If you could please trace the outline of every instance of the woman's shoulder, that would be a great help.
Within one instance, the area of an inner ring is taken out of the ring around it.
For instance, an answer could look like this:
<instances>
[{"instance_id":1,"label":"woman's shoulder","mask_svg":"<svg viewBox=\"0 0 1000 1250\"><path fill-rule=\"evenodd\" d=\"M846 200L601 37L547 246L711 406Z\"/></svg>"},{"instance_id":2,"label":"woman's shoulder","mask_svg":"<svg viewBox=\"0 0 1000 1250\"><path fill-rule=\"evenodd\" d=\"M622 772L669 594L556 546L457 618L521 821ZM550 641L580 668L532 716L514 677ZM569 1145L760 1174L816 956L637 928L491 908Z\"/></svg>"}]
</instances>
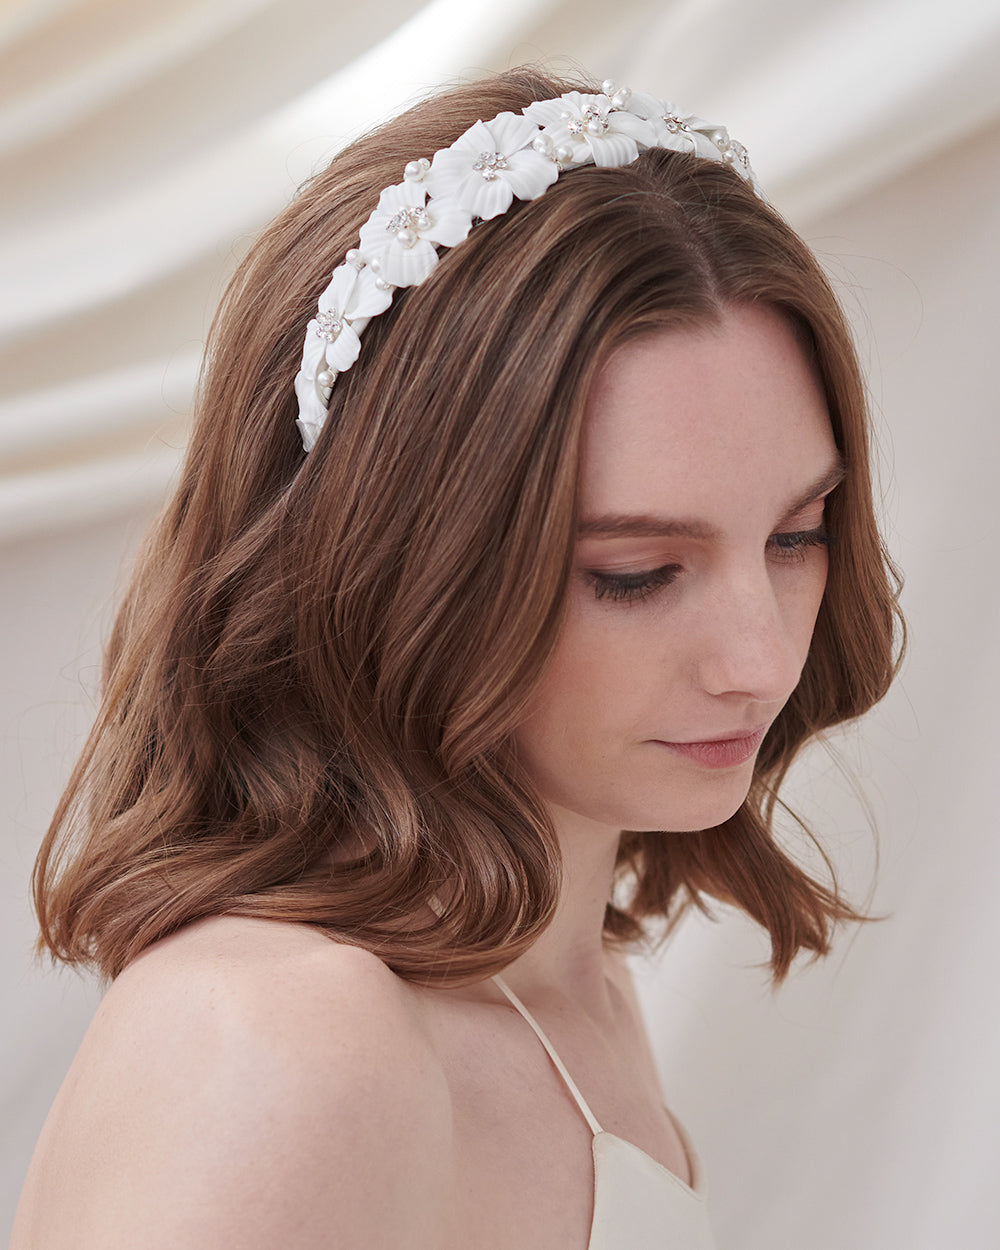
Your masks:
<instances>
[{"instance_id":1,"label":"woman's shoulder","mask_svg":"<svg viewBox=\"0 0 1000 1250\"><path fill-rule=\"evenodd\" d=\"M234 916L217 916L195 922L148 948L130 963L109 989L99 1010L131 1019L161 1011L162 996L167 995L174 1011L209 1009L226 1019L251 1013L259 1025L278 1029L291 1012L300 1026L314 1021L324 1031L332 1025L378 1027L389 1011L396 1027L407 1022L417 1028L420 1020L412 988L368 950L333 940L320 930L304 925Z\"/></svg>"},{"instance_id":2,"label":"woman's shoulder","mask_svg":"<svg viewBox=\"0 0 1000 1250\"><path fill-rule=\"evenodd\" d=\"M228 1069L237 1064L263 1072L271 1064L280 1070L291 1096L301 1084L313 1098L328 1094L342 1099L357 1089L366 1072L377 1077L380 1090L402 1064L407 1070L407 1088L423 1065L430 1076L434 1058L424 1026L418 992L368 950L336 942L309 926L237 917L214 917L193 924L153 946L133 961L110 987L95 1017L93 1031L110 1049L122 1047L121 1062L156 1054L170 1037L169 1056L195 1065L217 1063ZM338 1076L351 1077L342 1090Z\"/></svg>"},{"instance_id":3,"label":"woman's shoulder","mask_svg":"<svg viewBox=\"0 0 1000 1250\"><path fill-rule=\"evenodd\" d=\"M128 966L107 992L50 1115L25 1187L22 1237L11 1244L50 1247L122 1244L207 1246L219 1244L329 1246L332 1220L338 1245L399 1244L412 1239L413 1223L433 1226L450 1170L449 1088L422 1019L418 992L367 951L337 943L304 926L222 916L199 922L149 948ZM379 1205L368 1202L374 1187L384 1198Z\"/></svg>"}]
</instances>

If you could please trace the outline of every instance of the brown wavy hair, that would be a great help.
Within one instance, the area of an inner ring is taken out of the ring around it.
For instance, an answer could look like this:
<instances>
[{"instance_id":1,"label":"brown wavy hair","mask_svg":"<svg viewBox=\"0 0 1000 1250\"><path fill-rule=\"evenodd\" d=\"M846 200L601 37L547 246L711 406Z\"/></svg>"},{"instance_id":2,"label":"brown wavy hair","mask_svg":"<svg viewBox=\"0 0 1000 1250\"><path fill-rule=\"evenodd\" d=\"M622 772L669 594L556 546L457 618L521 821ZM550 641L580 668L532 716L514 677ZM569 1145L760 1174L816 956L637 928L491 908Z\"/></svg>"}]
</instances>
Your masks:
<instances>
[{"instance_id":1,"label":"brown wavy hair","mask_svg":"<svg viewBox=\"0 0 1000 1250\"><path fill-rule=\"evenodd\" d=\"M772 828L778 788L799 748L817 733L864 712L886 693L899 659L898 584L873 517L865 389L838 302L807 246L731 169L691 156L653 148L626 168L582 168L564 174L545 195L479 226L367 330L358 364L336 384L327 426L306 458L294 422L293 378L316 296L405 162L447 146L476 120L593 84L552 79L530 68L446 90L344 149L264 232L234 276L212 329L189 448L179 485L146 538L106 650L101 711L40 850L33 881L43 949L113 977L146 946L198 918L227 913L305 923L375 952L400 975L419 982L458 983L491 975L528 947L550 920L559 890L559 855L545 808L515 760L510 740L558 636L571 567L581 424L590 384L615 347L648 331L716 323L724 306L764 302L787 316L816 364L848 475L828 501L829 524L838 538L805 672L762 746L749 795L737 814L716 829L673 835L625 831L620 843L618 901L605 911L608 938L635 941L654 922L712 898L743 908L771 934L773 975L782 978L799 949L826 954L836 922L863 918L829 885L814 880L777 845Z\"/></svg>"}]
</instances>

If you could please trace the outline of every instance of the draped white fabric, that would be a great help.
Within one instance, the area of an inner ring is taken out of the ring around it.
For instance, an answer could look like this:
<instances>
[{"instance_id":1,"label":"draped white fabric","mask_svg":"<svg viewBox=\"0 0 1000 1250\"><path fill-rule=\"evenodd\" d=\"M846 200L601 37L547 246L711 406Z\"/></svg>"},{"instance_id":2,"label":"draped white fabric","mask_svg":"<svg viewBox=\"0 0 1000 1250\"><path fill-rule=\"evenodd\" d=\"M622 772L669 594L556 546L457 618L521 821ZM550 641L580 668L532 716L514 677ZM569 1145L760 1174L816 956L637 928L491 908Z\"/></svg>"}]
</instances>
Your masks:
<instances>
[{"instance_id":1,"label":"draped white fabric","mask_svg":"<svg viewBox=\"0 0 1000 1250\"><path fill-rule=\"evenodd\" d=\"M361 7L304 0L25 0L7 6L0 31L0 730L2 734L4 999L11 1009L3 1036L0 1216L9 1220L34 1138L97 997L92 987L30 966L26 880L35 849L91 714L98 649L117 569L177 468L205 329L224 280L247 239L335 147L442 79L544 57L572 57L596 73L665 96L727 126L744 142L773 202L804 232L841 283L872 373L891 546L905 568L913 645L902 682L876 714L840 742L875 811L881 846L874 910L892 917L843 941L831 961L802 971L775 997L748 965L766 957L761 941L738 917L688 923L641 980L670 1100L693 1132L708 1167L719 1250L923 1250L1000 1245L1000 1202L992 1175L1000 1144L1000 1012L989 958L1000 940L994 897L1000 868L995 713L998 697L998 534L993 481L1000 458L992 345L1000 248L1000 8L994 0L682 0L658 4L547 0L389 0ZM816 751L794 778L801 804L862 896L875 866L866 813L842 775Z\"/></svg>"}]
</instances>

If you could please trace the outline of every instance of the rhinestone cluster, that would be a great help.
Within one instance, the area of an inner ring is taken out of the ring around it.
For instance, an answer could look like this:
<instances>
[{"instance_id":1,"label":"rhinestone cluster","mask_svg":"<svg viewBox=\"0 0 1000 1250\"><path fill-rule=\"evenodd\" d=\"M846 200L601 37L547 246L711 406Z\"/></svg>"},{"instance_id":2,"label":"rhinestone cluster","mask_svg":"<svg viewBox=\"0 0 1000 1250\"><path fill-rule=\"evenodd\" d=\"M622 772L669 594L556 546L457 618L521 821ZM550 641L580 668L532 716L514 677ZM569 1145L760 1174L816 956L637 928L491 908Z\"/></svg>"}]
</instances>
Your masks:
<instances>
[{"instance_id":1,"label":"rhinestone cluster","mask_svg":"<svg viewBox=\"0 0 1000 1250\"><path fill-rule=\"evenodd\" d=\"M577 135L587 133L596 136L604 135L610 130L611 124L608 118L608 114L592 103L584 109L580 118L576 118L568 113L564 115L567 128L571 134Z\"/></svg>"},{"instance_id":2,"label":"rhinestone cluster","mask_svg":"<svg viewBox=\"0 0 1000 1250\"><path fill-rule=\"evenodd\" d=\"M731 139L727 136L724 141L717 144L722 154L723 161L728 164L738 164L745 170L749 170L749 160L746 148L736 140Z\"/></svg>"},{"instance_id":3,"label":"rhinestone cluster","mask_svg":"<svg viewBox=\"0 0 1000 1250\"><path fill-rule=\"evenodd\" d=\"M431 219L425 208L419 207L417 208L403 208L399 210L390 218L385 227L386 232L393 233L406 229L417 230L427 229L431 224Z\"/></svg>"},{"instance_id":4,"label":"rhinestone cluster","mask_svg":"<svg viewBox=\"0 0 1000 1250\"><path fill-rule=\"evenodd\" d=\"M480 173L484 181L492 181L496 179L500 170L505 170L509 167L507 159L502 153L483 151L473 166L473 170Z\"/></svg>"},{"instance_id":5,"label":"rhinestone cluster","mask_svg":"<svg viewBox=\"0 0 1000 1250\"><path fill-rule=\"evenodd\" d=\"M328 342L334 342L342 331L344 326L343 318L333 311L318 313L315 319L316 323L316 335Z\"/></svg>"}]
</instances>

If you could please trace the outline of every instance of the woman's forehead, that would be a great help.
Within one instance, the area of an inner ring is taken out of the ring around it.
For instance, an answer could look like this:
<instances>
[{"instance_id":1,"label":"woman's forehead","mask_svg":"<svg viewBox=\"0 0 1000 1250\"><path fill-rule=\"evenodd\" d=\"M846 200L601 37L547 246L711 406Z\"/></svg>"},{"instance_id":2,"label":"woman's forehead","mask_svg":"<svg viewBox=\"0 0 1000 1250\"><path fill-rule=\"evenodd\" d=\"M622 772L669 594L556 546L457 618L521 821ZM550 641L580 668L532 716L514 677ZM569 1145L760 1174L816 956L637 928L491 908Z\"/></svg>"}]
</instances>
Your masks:
<instances>
[{"instance_id":1,"label":"woman's forehead","mask_svg":"<svg viewBox=\"0 0 1000 1250\"><path fill-rule=\"evenodd\" d=\"M751 487L761 496L770 492L790 498L833 467L837 458L825 397L814 370L786 319L769 308L753 306L729 310L718 325L662 332L624 345L611 356L590 395L585 422L581 471L581 517L620 510L657 512L666 502L701 506L721 493L742 494Z\"/></svg>"}]
</instances>

